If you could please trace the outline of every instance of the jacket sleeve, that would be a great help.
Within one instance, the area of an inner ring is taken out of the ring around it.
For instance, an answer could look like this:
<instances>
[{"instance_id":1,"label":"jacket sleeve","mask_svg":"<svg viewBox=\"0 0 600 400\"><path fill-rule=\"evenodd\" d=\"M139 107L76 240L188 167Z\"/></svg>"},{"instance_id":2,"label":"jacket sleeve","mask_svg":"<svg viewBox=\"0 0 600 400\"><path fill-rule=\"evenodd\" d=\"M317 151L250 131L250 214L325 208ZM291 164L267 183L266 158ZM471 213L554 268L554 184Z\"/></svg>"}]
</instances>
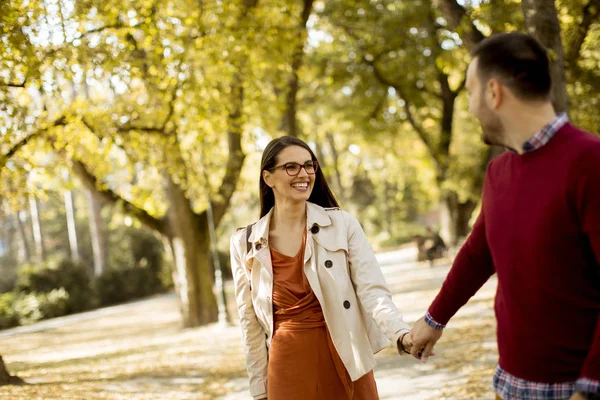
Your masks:
<instances>
[{"instance_id":1,"label":"jacket sleeve","mask_svg":"<svg viewBox=\"0 0 600 400\"><path fill-rule=\"evenodd\" d=\"M351 278L358 298L363 308L375 321L387 338L395 344L399 337L404 333L410 331L410 327L404 320L402 315L392 300L392 296L373 251L358 220L348 213L344 213L347 226L348 254Z\"/></svg>"},{"instance_id":2,"label":"jacket sleeve","mask_svg":"<svg viewBox=\"0 0 600 400\"><path fill-rule=\"evenodd\" d=\"M236 244L236 237L239 235L234 235L231 240L230 247L231 264L237 307L241 325L246 358L246 364L249 376L249 387L251 395L256 399L267 398L267 358L266 335L256 316L252 302L250 284L244 261Z\"/></svg>"}]
</instances>

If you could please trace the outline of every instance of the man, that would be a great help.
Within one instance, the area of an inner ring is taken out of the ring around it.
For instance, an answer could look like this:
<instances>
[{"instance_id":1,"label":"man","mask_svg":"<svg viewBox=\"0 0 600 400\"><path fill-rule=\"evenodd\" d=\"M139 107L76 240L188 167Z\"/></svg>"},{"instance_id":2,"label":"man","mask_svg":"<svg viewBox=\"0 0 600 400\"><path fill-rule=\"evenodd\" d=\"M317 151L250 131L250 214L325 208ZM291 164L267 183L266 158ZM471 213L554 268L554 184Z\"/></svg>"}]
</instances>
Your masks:
<instances>
[{"instance_id":1,"label":"man","mask_svg":"<svg viewBox=\"0 0 600 400\"><path fill-rule=\"evenodd\" d=\"M447 322L479 289L493 273L497 273L498 285L495 301L499 363L494 376L494 388L499 399L600 399L600 138L571 126L566 115L556 115L550 100L551 82L548 57L540 43L528 35L514 32L492 36L484 41L472 52L473 59L468 69L466 87L470 95L469 109L481 122L485 144L506 146L510 150L495 158L488 167L483 191L482 210L470 236L460 251L441 289L425 316L415 324L412 332L413 344L411 353L425 362L429 357Z\"/></svg>"}]
</instances>

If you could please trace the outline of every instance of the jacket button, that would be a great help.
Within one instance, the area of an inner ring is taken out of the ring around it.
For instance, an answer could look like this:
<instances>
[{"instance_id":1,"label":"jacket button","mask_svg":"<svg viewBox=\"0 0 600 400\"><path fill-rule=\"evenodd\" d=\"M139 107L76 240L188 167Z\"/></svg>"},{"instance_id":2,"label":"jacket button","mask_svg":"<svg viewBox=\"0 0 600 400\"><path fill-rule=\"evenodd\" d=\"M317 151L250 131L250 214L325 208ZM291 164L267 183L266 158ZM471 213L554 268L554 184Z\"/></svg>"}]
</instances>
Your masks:
<instances>
[{"instance_id":1,"label":"jacket button","mask_svg":"<svg viewBox=\"0 0 600 400\"><path fill-rule=\"evenodd\" d=\"M255 247L257 251L261 250L262 246L262 244L258 243Z\"/></svg>"},{"instance_id":2,"label":"jacket button","mask_svg":"<svg viewBox=\"0 0 600 400\"><path fill-rule=\"evenodd\" d=\"M319 226L315 225L313 225L310 230L312 234L316 234L318 233L320 229Z\"/></svg>"},{"instance_id":3,"label":"jacket button","mask_svg":"<svg viewBox=\"0 0 600 400\"><path fill-rule=\"evenodd\" d=\"M331 268L333 264L331 260L326 260L324 265L325 265L326 268Z\"/></svg>"},{"instance_id":4,"label":"jacket button","mask_svg":"<svg viewBox=\"0 0 600 400\"><path fill-rule=\"evenodd\" d=\"M345 300L343 304L344 308L349 309L351 305L349 301Z\"/></svg>"}]
</instances>

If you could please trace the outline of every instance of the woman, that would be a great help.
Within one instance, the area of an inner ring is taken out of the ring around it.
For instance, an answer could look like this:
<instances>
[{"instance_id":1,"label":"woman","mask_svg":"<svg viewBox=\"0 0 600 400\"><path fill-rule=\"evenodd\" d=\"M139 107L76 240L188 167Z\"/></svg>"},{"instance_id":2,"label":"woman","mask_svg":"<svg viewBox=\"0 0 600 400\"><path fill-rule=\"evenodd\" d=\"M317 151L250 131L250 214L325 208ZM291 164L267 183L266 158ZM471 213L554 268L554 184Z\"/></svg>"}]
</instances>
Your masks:
<instances>
[{"instance_id":1,"label":"woman","mask_svg":"<svg viewBox=\"0 0 600 400\"><path fill-rule=\"evenodd\" d=\"M283 400L303 399L378 399L373 372L375 361L373 354L387 346L390 340L396 343L400 352L410 351L410 329L395 306L373 252L358 221L348 213L340 209L318 165L317 158L305 142L293 137L281 137L270 142L262 155L260 186L261 220L237 231L231 241L231 255L236 298L244 340L251 395L256 399Z\"/></svg>"}]
</instances>

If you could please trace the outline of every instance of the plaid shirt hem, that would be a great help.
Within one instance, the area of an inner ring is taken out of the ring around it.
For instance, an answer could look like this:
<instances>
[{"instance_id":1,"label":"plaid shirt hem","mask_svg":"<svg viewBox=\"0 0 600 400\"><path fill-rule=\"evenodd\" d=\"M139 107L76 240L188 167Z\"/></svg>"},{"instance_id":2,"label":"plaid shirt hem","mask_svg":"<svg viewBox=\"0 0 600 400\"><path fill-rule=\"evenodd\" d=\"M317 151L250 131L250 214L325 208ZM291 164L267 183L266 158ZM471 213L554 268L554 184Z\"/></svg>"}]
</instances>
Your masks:
<instances>
[{"instance_id":1,"label":"plaid shirt hem","mask_svg":"<svg viewBox=\"0 0 600 400\"><path fill-rule=\"evenodd\" d=\"M547 125L534 135L530 139L524 143L522 148L524 152L531 152L536 150L542 147L550 141L554 136L565 124L569 122L568 116L564 113L560 113L551 123Z\"/></svg>"},{"instance_id":2,"label":"plaid shirt hem","mask_svg":"<svg viewBox=\"0 0 600 400\"><path fill-rule=\"evenodd\" d=\"M579 378L575 384L575 391L579 392L590 393L596 393L600 394L600 381L593 380L589 378Z\"/></svg>"},{"instance_id":3,"label":"plaid shirt hem","mask_svg":"<svg viewBox=\"0 0 600 400\"><path fill-rule=\"evenodd\" d=\"M497 365L493 380L494 390L499 397L504 400L520 400L524 399L533 400L568 400L575 392L594 393L600 393L600 381L596 381L588 378L581 378L574 382L552 383L542 383L529 381L518 378L508 373Z\"/></svg>"},{"instance_id":4,"label":"plaid shirt hem","mask_svg":"<svg viewBox=\"0 0 600 400\"><path fill-rule=\"evenodd\" d=\"M446 326L435 321L432 317L429 312L427 312L424 318L425 321L428 325L434 329L439 330L441 330L445 328Z\"/></svg>"}]
</instances>

